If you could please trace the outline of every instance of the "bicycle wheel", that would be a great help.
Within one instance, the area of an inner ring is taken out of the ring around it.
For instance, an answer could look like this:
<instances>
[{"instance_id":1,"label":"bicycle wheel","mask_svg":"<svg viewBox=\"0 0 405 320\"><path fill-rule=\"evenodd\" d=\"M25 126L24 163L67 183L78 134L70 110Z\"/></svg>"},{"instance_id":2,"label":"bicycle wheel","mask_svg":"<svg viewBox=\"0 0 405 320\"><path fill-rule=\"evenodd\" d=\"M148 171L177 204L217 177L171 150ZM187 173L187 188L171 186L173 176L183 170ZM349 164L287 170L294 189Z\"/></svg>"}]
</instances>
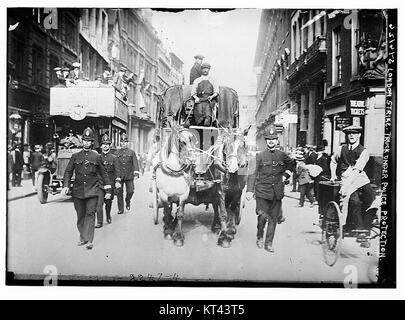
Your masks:
<instances>
[{"instance_id":1,"label":"bicycle wheel","mask_svg":"<svg viewBox=\"0 0 405 320\"><path fill-rule=\"evenodd\" d=\"M323 256L324 260L327 265L332 267L336 262L339 257L342 243L342 230L343 228L341 218L341 212L339 207L336 202L332 201L328 203L326 208L322 223L322 244Z\"/></svg>"}]
</instances>

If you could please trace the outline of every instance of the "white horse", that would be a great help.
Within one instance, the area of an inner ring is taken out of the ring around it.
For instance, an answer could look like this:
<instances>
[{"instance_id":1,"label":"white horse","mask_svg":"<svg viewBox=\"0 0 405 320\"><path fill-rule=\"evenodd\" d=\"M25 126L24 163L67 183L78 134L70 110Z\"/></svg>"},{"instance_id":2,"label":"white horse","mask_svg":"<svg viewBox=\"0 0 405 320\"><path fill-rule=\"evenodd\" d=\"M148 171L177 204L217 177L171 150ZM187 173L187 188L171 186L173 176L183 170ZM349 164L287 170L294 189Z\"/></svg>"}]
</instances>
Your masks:
<instances>
[{"instance_id":1,"label":"white horse","mask_svg":"<svg viewBox=\"0 0 405 320\"><path fill-rule=\"evenodd\" d=\"M174 126L168 139L158 154L159 158L159 162L156 167L155 176L157 190L158 202L164 206L164 232L165 238L169 240L173 239L175 245L180 246L184 245L184 236L182 232L182 220L184 213L185 204L190 192L190 187L191 179L189 173L190 167L193 162L195 140L195 136L189 131L180 127ZM172 204L177 203L177 210L175 219L172 215Z\"/></svg>"}]
</instances>

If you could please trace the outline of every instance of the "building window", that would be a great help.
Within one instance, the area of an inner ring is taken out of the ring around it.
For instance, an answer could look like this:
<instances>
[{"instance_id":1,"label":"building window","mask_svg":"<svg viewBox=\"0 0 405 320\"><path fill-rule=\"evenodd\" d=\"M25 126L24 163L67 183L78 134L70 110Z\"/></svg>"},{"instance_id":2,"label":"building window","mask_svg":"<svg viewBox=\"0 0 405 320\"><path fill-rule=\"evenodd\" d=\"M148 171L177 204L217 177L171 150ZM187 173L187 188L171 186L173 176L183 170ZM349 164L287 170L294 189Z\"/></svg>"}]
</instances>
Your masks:
<instances>
[{"instance_id":1,"label":"building window","mask_svg":"<svg viewBox=\"0 0 405 320\"><path fill-rule=\"evenodd\" d=\"M102 23L101 27L102 33L102 43L106 43L107 41L108 34L106 33L108 32L107 17L106 13L103 10L102 13Z\"/></svg>"},{"instance_id":2,"label":"building window","mask_svg":"<svg viewBox=\"0 0 405 320\"><path fill-rule=\"evenodd\" d=\"M335 85L341 81L342 74L341 61L341 31L339 26L338 28L334 29L333 32L333 39L332 37L333 44L332 55L333 53L332 69L333 67L332 74L333 78L332 85Z\"/></svg>"},{"instance_id":3,"label":"building window","mask_svg":"<svg viewBox=\"0 0 405 320\"><path fill-rule=\"evenodd\" d=\"M58 56L54 55L55 54L50 54L50 75L50 82L49 84L51 87L57 85L58 83L56 73L54 70L54 68L59 67L59 60Z\"/></svg>"},{"instance_id":4,"label":"building window","mask_svg":"<svg viewBox=\"0 0 405 320\"><path fill-rule=\"evenodd\" d=\"M352 65L351 72L352 76L356 76L358 73L358 51L356 47L356 46L359 42L359 34L358 15L358 11L356 10L352 10L351 31L351 48L352 46L351 55L351 67Z\"/></svg>"},{"instance_id":5,"label":"building window","mask_svg":"<svg viewBox=\"0 0 405 320\"><path fill-rule=\"evenodd\" d=\"M151 98L150 94L146 93L145 96L145 104L146 108L145 109L147 110L143 110L147 113L149 113L151 109L150 110Z\"/></svg>"},{"instance_id":6,"label":"building window","mask_svg":"<svg viewBox=\"0 0 405 320\"><path fill-rule=\"evenodd\" d=\"M84 28L88 28L89 24L89 10L87 9L83 9L83 17L82 21L83 25Z\"/></svg>"},{"instance_id":7,"label":"building window","mask_svg":"<svg viewBox=\"0 0 405 320\"><path fill-rule=\"evenodd\" d=\"M89 64L89 51L87 47L83 45L82 44L81 48L82 66L83 76L88 79L90 79Z\"/></svg>"},{"instance_id":8,"label":"building window","mask_svg":"<svg viewBox=\"0 0 405 320\"><path fill-rule=\"evenodd\" d=\"M44 71L45 67L44 64L44 60L43 49L37 45L33 45L32 50L32 84L35 85L43 85L44 83Z\"/></svg>"},{"instance_id":9,"label":"building window","mask_svg":"<svg viewBox=\"0 0 405 320\"><path fill-rule=\"evenodd\" d=\"M326 34L325 30L326 31L325 27L327 15L324 15L320 20L320 29L321 35L325 35Z\"/></svg>"},{"instance_id":10,"label":"building window","mask_svg":"<svg viewBox=\"0 0 405 320\"><path fill-rule=\"evenodd\" d=\"M19 35L12 38L12 49L10 53L9 59L14 63L15 67L14 76L15 80L20 81L27 79L27 58L25 41L24 36Z\"/></svg>"},{"instance_id":11,"label":"building window","mask_svg":"<svg viewBox=\"0 0 405 320\"><path fill-rule=\"evenodd\" d=\"M123 41L122 44L123 46L121 52L122 50L122 56L120 57L122 61L122 62L127 63L126 58L127 51L127 47L125 41Z\"/></svg>"},{"instance_id":12,"label":"building window","mask_svg":"<svg viewBox=\"0 0 405 320\"><path fill-rule=\"evenodd\" d=\"M151 67L149 63L146 63L145 76L145 80L150 82L151 78Z\"/></svg>"},{"instance_id":13,"label":"building window","mask_svg":"<svg viewBox=\"0 0 405 320\"><path fill-rule=\"evenodd\" d=\"M75 51L77 50L76 31L75 24L73 20L73 19L66 15L65 16L65 42L67 46L71 49Z\"/></svg>"},{"instance_id":14,"label":"building window","mask_svg":"<svg viewBox=\"0 0 405 320\"><path fill-rule=\"evenodd\" d=\"M306 27L302 29L303 42L302 47L303 50L308 48L308 36L309 26L306 26ZM309 18L309 13L307 12L303 14L302 19L302 26L303 26L308 22Z\"/></svg>"},{"instance_id":15,"label":"building window","mask_svg":"<svg viewBox=\"0 0 405 320\"><path fill-rule=\"evenodd\" d=\"M134 24L134 41L137 43L139 41L138 30L139 29L138 24L136 21Z\"/></svg>"}]
</instances>

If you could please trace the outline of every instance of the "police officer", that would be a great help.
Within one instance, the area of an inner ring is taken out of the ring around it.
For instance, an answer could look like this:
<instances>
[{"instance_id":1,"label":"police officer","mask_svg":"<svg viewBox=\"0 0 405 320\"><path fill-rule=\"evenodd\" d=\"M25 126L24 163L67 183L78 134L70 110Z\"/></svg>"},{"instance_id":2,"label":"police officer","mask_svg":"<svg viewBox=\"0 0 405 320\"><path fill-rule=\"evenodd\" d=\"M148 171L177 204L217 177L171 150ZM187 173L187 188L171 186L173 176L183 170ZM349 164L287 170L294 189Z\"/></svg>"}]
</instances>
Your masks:
<instances>
[{"instance_id":1,"label":"police officer","mask_svg":"<svg viewBox=\"0 0 405 320\"><path fill-rule=\"evenodd\" d=\"M130 209L130 203L132 196L134 192L134 178L139 178L139 166L137 157L134 151L128 148L128 136L124 133L121 137L121 149L117 150L116 155L118 159L119 164L121 173L121 177L122 187L117 190L118 207L118 214L122 214L124 211L123 206L123 202L124 184L126 189L126 198L125 196L126 210L129 211Z\"/></svg>"},{"instance_id":2,"label":"police officer","mask_svg":"<svg viewBox=\"0 0 405 320\"><path fill-rule=\"evenodd\" d=\"M106 170L108 175L111 182L115 182L115 190L121 188L121 177L119 165L118 158L110 152L111 148L111 141L108 135L106 134L102 136L101 151L101 156L102 162ZM104 185L102 179L100 179L100 184L98 200L97 207L97 221L96 228L101 228L103 225L103 203L105 203L106 219L107 223L110 224L112 220L111 217L111 210L112 202L114 195L114 188L113 186L109 192L104 189Z\"/></svg>"},{"instance_id":3,"label":"police officer","mask_svg":"<svg viewBox=\"0 0 405 320\"><path fill-rule=\"evenodd\" d=\"M337 178L336 170L339 164L340 166L342 174L342 178L345 178L345 171L350 167L351 167L361 173L369 160L369 153L367 149L360 144L360 139L362 130L361 126L352 125L343 129L347 139L347 144L339 147L335 154L332 155L330 164L331 174L331 181L334 182ZM375 199L375 194L370 184L368 183L351 194L349 201L348 217L344 229L348 231L352 229L364 229L365 225L363 219L364 209L368 209Z\"/></svg>"},{"instance_id":4,"label":"police officer","mask_svg":"<svg viewBox=\"0 0 405 320\"><path fill-rule=\"evenodd\" d=\"M255 195L256 201L256 214L258 215L257 234L257 239L256 243L259 248L263 248L263 236L266 220L268 223L264 248L270 252L274 252L273 245L273 240L277 223L282 219L282 199L284 196L284 181L289 178L293 169L294 161L284 152L277 149L278 137L274 127L271 127L264 137L266 141L267 148L256 156L256 165L250 175L249 173L248 180L246 197L249 202Z\"/></svg>"},{"instance_id":5,"label":"police officer","mask_svg":"<svg viewBox=\"0 0 405 320\"><path fill-rule=\"evenodd\" d=\"M75 173L75 179L73 186L72 195L75 209L77 213L77 225L80 235L79 246L86 245L86 249L93 249L93 244L95 221L95 217L97 206L99 182L99 174L103 181L105 190L111 189L110 180L106 170L102 162L101 157L98 153L91 149L94 138L94 131L90 128L85 128L82 138L83 142L83 150L77 153L73 154L66 168L64 175L64 180L62 194L67 195L70 185L73 173Z\"/></svg>"},{"instance_id":6,"label":"police officer","mask_svg":"<svg viewBox=\"0 0 405 320\"><path fill-rule=\"evenodd\" d=\"M199 78L202 74L201 67L202 62L204 58L204 56L200 54L198 54L194 56L195 62L190 71L190 85L192 85L195 79Z\"/></svg>"}]
</instances>

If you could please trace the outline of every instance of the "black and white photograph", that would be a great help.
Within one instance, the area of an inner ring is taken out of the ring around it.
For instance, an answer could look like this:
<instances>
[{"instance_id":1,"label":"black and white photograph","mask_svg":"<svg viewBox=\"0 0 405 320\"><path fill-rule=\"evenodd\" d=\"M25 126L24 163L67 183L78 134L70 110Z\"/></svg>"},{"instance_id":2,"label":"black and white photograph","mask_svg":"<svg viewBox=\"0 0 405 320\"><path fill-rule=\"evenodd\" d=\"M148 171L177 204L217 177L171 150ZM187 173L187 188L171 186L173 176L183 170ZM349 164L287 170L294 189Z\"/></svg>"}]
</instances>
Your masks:
<instances>
[{"instance_id":1,"label":"black and white photograph","mask_svg":"<svg viewBox=\"0 0 405 320\"><path fill-rule=\"evenodd\" d=\"M248 8L191 8L137 7L135 2L121 7L62 7L47 7L25 7L10 3L7 7L7 48L6 119L3 141L7 149L6 172L6 285L67 286L172 286L350 288L396 288L396 200L397 8L307 8L302 1L293 8Z\"/></svg>"}]
</instances>

